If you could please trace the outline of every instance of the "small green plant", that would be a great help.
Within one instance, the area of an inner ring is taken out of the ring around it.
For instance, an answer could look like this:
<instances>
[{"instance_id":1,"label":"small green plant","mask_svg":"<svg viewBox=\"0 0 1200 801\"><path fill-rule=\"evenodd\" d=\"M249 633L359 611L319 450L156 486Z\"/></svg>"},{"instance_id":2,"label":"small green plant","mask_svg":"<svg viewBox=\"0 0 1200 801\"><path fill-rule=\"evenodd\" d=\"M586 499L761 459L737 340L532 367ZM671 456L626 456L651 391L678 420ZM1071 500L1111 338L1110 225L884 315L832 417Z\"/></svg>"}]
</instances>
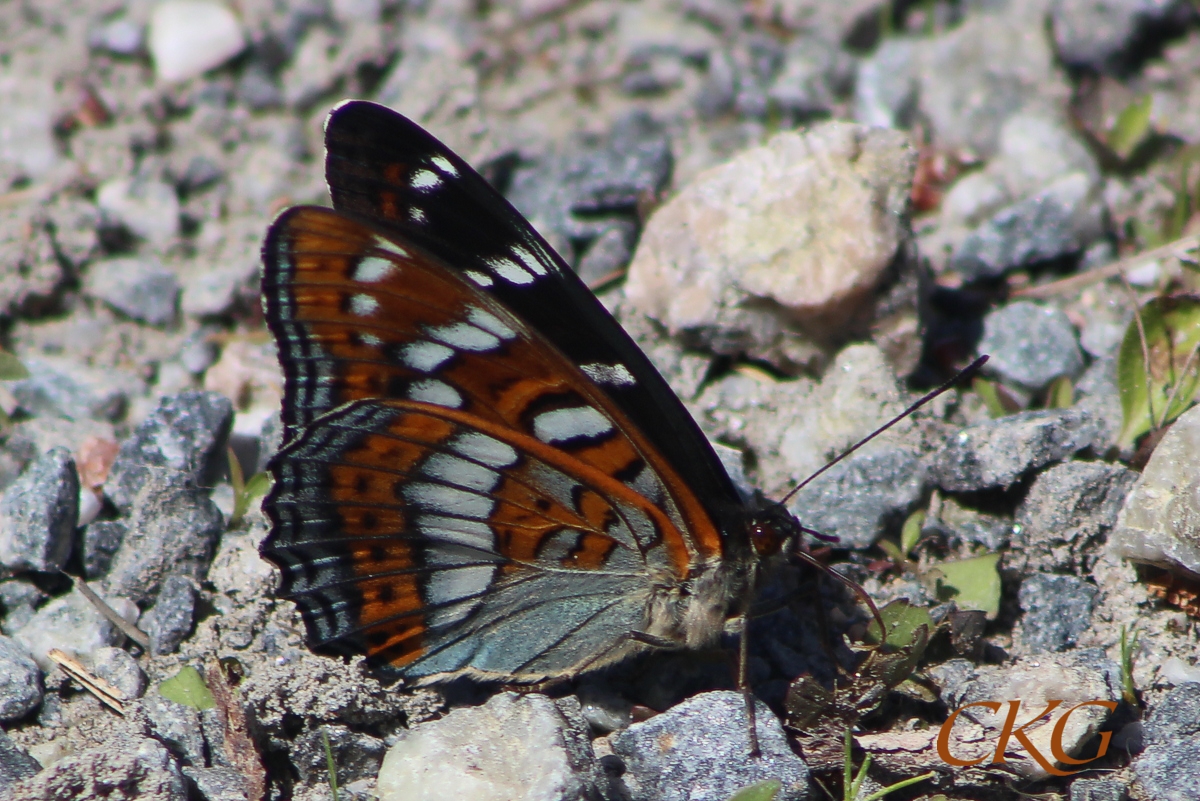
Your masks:
<instances>
[{"instance_id":1,"label":"small green plant","mask_svg":"<svg viewBox=\"0 0 1200 801\"><path fill-rule=\"evenodd\" d=\"M1061 409L1070 408L1074 403L1074 388L1071 379L1067 376L1059 376L1051 385L1048 391L1046 406L1051 409Z\"/></svg>"},{"instance_id":2,"label":"small green plant","mask_svg":"<svg viewBox=\"0 0 1200 801\"><path fill-rule=\"evenodd\" d=\"M330 788L332 801L339 801L339 792L338 787L336 765L332 750L326 729L323 727L321 730L322 741L326 757L326 762L328 777L328 783ZM769 797L766 801L772 801Z\"/></svg>"},{"instance_id":3,"label":"small green plant","mask_svg":"<svg viewBox=\"0 0 1200 801\"><path fill-rule=\"evenodd\" d=\"M1106 133L1107 144L1114 154L1123 161L1128 160L1140 144L1144 142L1151 131L1151 114L1153 99L1149 93L1134 100L1117 115L1113 125Z\"/></svg>"},{"instance_id":4,"label":"small green plant","mask_svg":"<svg viewBox=\"0 0 1200 801\"><path fill-rule=\"evenodd\" d=\"M954 600L960 609L983 611L989 620L994 620L998 614L1001 596L1001 578L998 570L999 554L986 554L981 556L939 564L928 573L935 583L935 595L942 601Z\"/></svg>"},{"instance_id":5,"label":"small green plant","mask_svg":"<svg viewBox=\"0 0 1200 801\"><path fill-rule=\"evenodd\" d=\"M727 801L774 801L783 784L776 778L755 783L740 789L731 796Z\"/></svg>"},{"instance_id":6,"label":"small green plant","mask_svg":"<svg viewBox=\"0 0 1200 801\"><path fill-rule=\"evenodd\" d=\"M843 779L843 801L877 801L892 793L936 776L937 772L931 771L902 781L874 792L865 798L859 800L859 794L863 782L867 775L872 759L870 753L866 754L856 776L854 772L851 733L849 729L845 730L844 748Z\"/></svg>"},{"instance_id":7,"label":"small green plant","mask_svg":"<svg viewBox=\"0 0 1200 801\"><path fill-rule=\"evenodd\" d=\"M1003 417L1010 413L1002 399L996 384L991 381L977 376L972 381L972 389L984 403L989 415L992 419Z\"/></svg>"},{"instance_id":8,"label":"small green plant","mask_svg":"<svg viewBox=\"0 0 1200 801\"><path fill-rule=\"evenodd\" d=\"M159 684L159 692L162 697L167 699L201 711L215 706L215 698L198 670L191 666L185 666L173 677L164 681Z\"/></svg>"},{"instance_id":9,"label":"small green plant","mask_svg":"<svg viewBox=\"0 0 1200 801\"><path fill-rule=\"evenodd\" d=\"M1117 380L1123 411L1123 427L1117 443L1127 449L1143 434L1166 425L1191 406L1200 386L1200 361L1196 358L1200 345L1200 299L1186 296L1155 298L1140 308L1125 333L1117 359Z\"/></svg>"},{"instance_id":10,"label":"small green plant","mask_svg":"<svg viewBox=\"0 0 1200 801\"><path fill-rule=\"evenodd\" d=\"M1133 676L1133 658L1138 642L1138 635L1136 631L1128 630L1123 624L1121 628L1120 641L1122 697L1124 702L1130 705L1135 705L1138 701Z\"/></svg>"},{"instance_id":11,"label":"small green plant","mask_svg":"<svg viewBox=\"0 0 1200 801\"><path fill-rule=\"evenodd\" d=\"M232 529L239 524L254 501L265 496L270 486L270 478L264 471L256 474L246 481L239 461L231 447L227 452L230 479L234 494L234 506L229 525Z\"/></svg>"}]
</instances>

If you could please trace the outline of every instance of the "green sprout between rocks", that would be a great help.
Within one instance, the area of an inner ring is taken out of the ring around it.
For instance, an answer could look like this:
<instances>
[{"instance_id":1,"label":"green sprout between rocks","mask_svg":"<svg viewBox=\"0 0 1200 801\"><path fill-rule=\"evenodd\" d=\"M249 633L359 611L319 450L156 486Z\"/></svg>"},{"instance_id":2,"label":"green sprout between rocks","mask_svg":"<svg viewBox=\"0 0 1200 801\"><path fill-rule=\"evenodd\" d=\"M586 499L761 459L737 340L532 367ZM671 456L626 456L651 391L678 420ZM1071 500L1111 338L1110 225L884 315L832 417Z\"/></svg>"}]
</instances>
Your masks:
<instances>
[{"instance_id":1,"label":"green sprout between rocks","mask_svg":"<svg viewBox=\"0 0 1200 801\"><path fill-rule=\"evenodd\" d=\"M742 788L729 797L728 801L774 801L783 784L776 779L762 781Z\"/></svg>"},{"instance_id":2,"label":"green sprout between rocks","mask_svg":"<svg viewBox=\"0 0 1200 801\"><path fill-rule=\"evenodd\" d=\"M854 774L852 747L852 735L850 730L846 729L844 739L843 786L843 801L876 801L892 793L936 776L936 772L932 771L904 780L878 790L865 798L859 799L859 794L862 784L866 777L872 761L871 754L866 754L857 775Z\"/></svg>"},{"instance_id":3,"label":"green sprout between rocks","mask_svg":"<svg viewBox=\"0 0 1200 801\"><path fill-rule=\"evenodd\" d=\"M7 351L0 350L0 381L9 381L25 379L29 377L29 371L21 361L13 354ZM12 423L8 413L0 408L0 429L5 429Z\"/></svg>"},{"instance_id":4,"label":"green sprout between rocks","mask_svg":"<svg viewBox=\"0 0 1200 801\"><path fill-rule=\"evenodd\" d=\"M1138 643L1139 633L1122 625L1120 637L1120 652L1121 658L1120 667L1123 701L1131 706L1137 703L1137 692L1133 677L1133 663L1134 653Z\"/></svg>"},{"instance_id":5,"label":"green sprout between rocks","mask_svg":"<svg viewBox=\"0 0 1200 801\"><path fill-rule=\"evenodd\" d=\"M231 447L227 452L230 479L234 495L234 507L229 523L230 528L236 527L244 517L253 502L265 496L270 486L270 478L264 471L256 474L246 481L239 461Z\"/></svg>"},{"instance_id":6,"label":"green sprout between rocks","mask_svg":"<svg viewBox=\"0 0 1200 801\"><path fill-rule=\"evenodd\" d=\"M191 666L184 666L174 677L162 681L159 685L159 692L162 697L200 711L215 707L215 698L197 669Z\"/></svg>"},{"instance_id":7,"label":"green sprout between rocks","mask_svg":"<svg viewBox=\"0 0 1200 801\"><path fill-rule=\"evenodd\" d=\"M1196 357L1200 346L1200 299L1187 296L1156 297L1135 311L1134 319L1126 330L1117 358L1117 380L1123 413L1123 427L1117 442L1121 448L1129 448L1143 434L1160 428L1171 422L1191 406L1200 387L1200 360Z\"/></svg>"},{"instance_id":8,"label":"green sprout between rocks","mask_svg":"<svg viewBox=\"0 0 1200 801\"><path fill-rule=\"evenodd\" d=\"M330 788L332 801L339 801L339 792L337 779L336 766L330 743L326 729L322 727L321 732L322 740L326 758L326 765L328 776L328 783Z\"/></svg>"}]
</instances>

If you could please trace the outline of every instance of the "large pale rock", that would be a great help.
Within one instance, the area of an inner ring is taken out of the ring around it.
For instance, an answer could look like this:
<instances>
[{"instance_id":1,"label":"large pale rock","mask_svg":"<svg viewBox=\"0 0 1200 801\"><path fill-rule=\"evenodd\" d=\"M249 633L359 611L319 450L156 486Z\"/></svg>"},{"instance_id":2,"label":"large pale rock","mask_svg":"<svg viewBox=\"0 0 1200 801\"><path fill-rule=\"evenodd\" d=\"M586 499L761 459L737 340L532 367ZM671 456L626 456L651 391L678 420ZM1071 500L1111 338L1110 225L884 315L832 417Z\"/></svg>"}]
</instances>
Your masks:
<instances>
[{"instance_id":1,"label":"large pale rock","mask_svg":"<svg viewBox=\"0 0 1200 801\"><path fill-rule=\"evenodd\" d=\"M633 261L625 290L632 304L689 342L726 354L746 354L782 365L807 362L804 343L833 344L870 319L872 297L909 234L905 212L916 155L904 133L842 123L827 123L803 133L785 132L698 177L651 217Z\"/></svg>"},{"instance_id":2,"label":"large pale rock","mask_svg":"<svg viewBox=\"0 0 1200 801\"><path fill-rule=\"evenodd\" d=\"M226 5L216 0L166 0L156 6L151 17L148 34L148 45L159 78L168 82L187 81L221 65L243 50L246 41L239 20Z\"/></svg>"},{"instance_id":3,"label":"large pale rock","mask_svg":"<svg viewBox=\"0 0 1200 801\"><path fill-rule=\"evenodd\" d=\"M1200 575L1200 407L1194 407L1177 419L1159 443L1119 514L1116 527L1109 541L1110 547L1117 555L1136 561L1168 568L1181 568Z\"/></svg>"}]
</instances>

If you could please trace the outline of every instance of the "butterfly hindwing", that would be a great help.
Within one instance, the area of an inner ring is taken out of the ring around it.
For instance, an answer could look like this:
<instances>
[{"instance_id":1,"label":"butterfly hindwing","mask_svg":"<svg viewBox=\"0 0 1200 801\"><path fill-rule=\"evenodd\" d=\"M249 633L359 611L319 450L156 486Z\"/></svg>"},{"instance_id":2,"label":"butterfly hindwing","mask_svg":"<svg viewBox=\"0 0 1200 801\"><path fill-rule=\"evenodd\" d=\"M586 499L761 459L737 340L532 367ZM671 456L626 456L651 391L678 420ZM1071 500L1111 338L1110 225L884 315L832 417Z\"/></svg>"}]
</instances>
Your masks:
<instances>
[{"instance_id":1,"label":"butterfly hindwing","mask_svg":"<svg viewBox=\"0 0 1200 801\"><path fill-rule=\"evenodd\" d=\"M586 287L512 206L466 163L419 126L381 105L351 100L333 110L326 123L326 175L335 208L374 223L439 257L449 268L467 276L543 336L592 379L669 462L676 466L690 490L703 499L735 548L744 546L738 526L742 510L740 498L704 435L650 362Z\"/></svg>"},{"instance_id":2,"label":"butterfly hindwing","mask_svg":"<svg viewBox=\"0 0 1200 801\"><path fill-rule=\"evenodd\" d=\"M329 209L298 207L278 217L264 246L264 304L285 365L285 418L289 442L271 464L277 482L265 505L275 527L263 553L282 568L284 594L298 602L315 644L347 652L366 652L417 677L464 671L528 678L569 673L619 654L625 635L639 627L659 575L683 580L695 566L721 555L720 534L693 494L680 495L682 479L616 404L544 337L493 296L417 244Z\"/></svg>"}]
</instances>

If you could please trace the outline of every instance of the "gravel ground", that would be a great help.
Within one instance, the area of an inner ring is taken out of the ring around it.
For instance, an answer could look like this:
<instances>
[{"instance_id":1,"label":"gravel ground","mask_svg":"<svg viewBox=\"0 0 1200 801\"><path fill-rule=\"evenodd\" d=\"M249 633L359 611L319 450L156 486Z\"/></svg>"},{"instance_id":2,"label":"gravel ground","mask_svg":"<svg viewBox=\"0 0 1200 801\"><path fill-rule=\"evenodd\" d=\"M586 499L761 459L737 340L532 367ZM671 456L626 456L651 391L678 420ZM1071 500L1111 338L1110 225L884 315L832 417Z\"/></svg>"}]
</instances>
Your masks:
<instances>
[{"instance_id":1,"label":"gravel ground","mask_svg":"<svg viewBox=\"0 0 1200 801\"><path fill-rule=\"evenodd\" d=\"M750 624L761 758L747 758L745 709L722 654L652 654L537 694L461 681L436 689L404 687L362 664L311 654L295 607L272 597L277 577L257 553L268 524L256 507L237 515L227 449L250 477L278 447L281 376L258 302L259 247L270 219L291 204L329 204L322 168L322 120L346 96L376 100L418 121L491 180L599 294L669 380L743 486L776 498L982 352L986 382L945 394L809 485L789 504L805 525L838 539L816 552L883 602L902 597L969 633L939 634L918 670L921 688L878 689L881 706L856 724L856 740L876 760L862 793L931 770L936 774L892 798L1200 799L1200 701L1194 577L1200 573L1200 411L1187 412L1163 435L1127 441L1115 360L1137 304L1196 291L1186 255L1200 229L1194 192L1200 125L1200 12L1184 0L928 0L921 2L786 0L524 0L511 4L429 0L15 0L0 5L0 342L29 372L0 384L0 725L0 796L16 799L330 799L326 751L332 753L343 798L723 799L759 780L779 780L779 798L818 798L839 784L842 713L803 719L798 676L830 683L856 659L842 638L867 618L842 589L801 569L781 568L763 594L773 610ZM934 742L946 715L966 703L1018 701L1026 708L1104 700L1064 721L1058 741L1072 755L1108 754L1083 766L1052 756L1048 722L996 763L997 720L963 715L956 754L979 756L977 766L950 766ZM945 604L948 563L998 554L999 607L975 616ZM924 511L920 543L901 561L878 548ZM167 679L199 670L212 701L185 704ZM1121 640L1135 631L1131 671L1123 670ZM107 601L108 617L87 598L88 587ZM1171 571L1151 583L1147 563Z\"/></svg>"}]
</instances>

